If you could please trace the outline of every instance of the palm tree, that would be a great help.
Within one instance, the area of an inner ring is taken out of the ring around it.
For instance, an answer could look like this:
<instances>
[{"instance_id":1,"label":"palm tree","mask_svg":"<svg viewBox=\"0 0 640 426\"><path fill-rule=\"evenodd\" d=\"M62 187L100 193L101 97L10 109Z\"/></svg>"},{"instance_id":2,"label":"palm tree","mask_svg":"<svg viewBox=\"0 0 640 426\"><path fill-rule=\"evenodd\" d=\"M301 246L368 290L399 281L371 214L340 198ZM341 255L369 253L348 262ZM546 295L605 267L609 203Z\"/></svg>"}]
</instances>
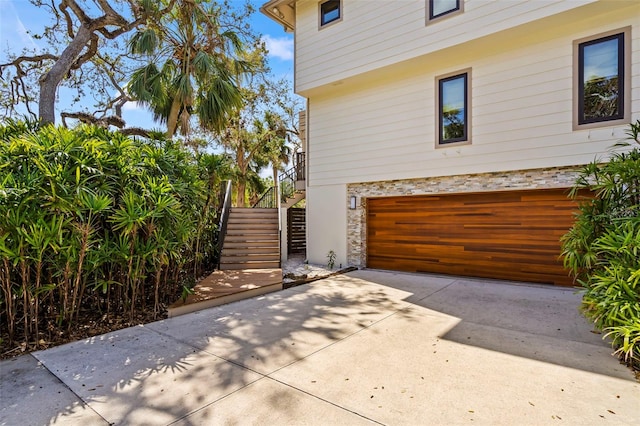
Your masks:
<instances>
[{"instance_id":1,"label":"palm tree","mask_svg":"<svg viewBox=\"0 0 640 426\"><path fill-rule=\"evenodd\" d=\"M260 161L260 154L263 147L263 141L254 130L247 128L245 121L237 112L230 120L229 124L219 138L226 152L230 154L234 161L234 177L236 193L236 206L241 207L246 207L246 194L247 184L251 184L256 173L256 161Z\"/></svg>"},{"instance_id":2,"label":"palm tree","mask_svg":"<svg viewBox=\"0 0 640 426\"><path fill-rule=\"evenodd\" d=\"M247 53L243 42L237 32L225 28L221 23L222 12L219 5L202 3L191 0L179 0L179 6L159 22L136 33L130 41L131 53L147 55L149 63L134 71L128 89L131 96L137 101L150 107L156 120L167 124L167 137L173 137L179 129L183 135L189 135L191 117L196 114L202 129L220 132L225 126L229 112L242 107L241 80L257 68L259 56Z\"/></svg>"},{"instance_id":3,"label":"palm tree","mask_svg":"<svg viewBox=\"0 0 640 426\"><path fill-rule=\"evenodd\" d=\"M256 120L256 131L264 142L262 153L271 165L273 174L275 197L276 201L279 195L278 178L278 172L283 170L282 165L287 165L291 154L291 150L287 143L287 128L281 116L276 113L267 110L264 115L264 122Z\"/></svg>"},{"instance_id":4,"label":"palm tree","mask_svg":"<svg viewBox=\"0 0 640 426\"><path fill-rule=\"evenodd\" d=\"M232 159L227 154L205 153L200 153L197 158L202 180L207 182L207 198L205 202L205 209L216 209L222 207L216 204L218 201L217 197L222 181L230 178L232 173Z\"/></svg>"}]
</instances>

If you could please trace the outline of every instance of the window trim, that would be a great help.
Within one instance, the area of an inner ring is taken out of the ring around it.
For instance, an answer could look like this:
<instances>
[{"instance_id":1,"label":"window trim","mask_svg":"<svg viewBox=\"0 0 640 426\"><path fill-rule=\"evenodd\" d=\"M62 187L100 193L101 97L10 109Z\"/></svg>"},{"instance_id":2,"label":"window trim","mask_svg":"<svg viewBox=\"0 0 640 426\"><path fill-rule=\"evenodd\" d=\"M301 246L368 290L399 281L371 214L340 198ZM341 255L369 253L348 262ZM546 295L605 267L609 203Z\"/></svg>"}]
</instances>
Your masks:
<instances>
[{"instance_id":1,"label":"window trim","mask_svg":"<svg viewBox=\"0 0 640 426\"><path fill-rule=\"evenodd\" d=\"M456 0L456 8L450 10L439 14L434 16L433 13L433 0L426 0L427 20L427 24L431 22L438 21L453 16L457 15L463 12L464 8L464 0Z\"/></svg>"},{"instance_id":2,"label":"window trim","mask_svg":"<svg viewBox=\"0 0 640 426\"><path fill-rule=\"evenodd\" d=\"M572 77L573 81L573 130L589 129L603 127L609 127L629 123L631 115L631 26L613 30L583 38L573 41L573 73ZM622 99L622 105L621 118L604 119L595 121L581 122L582 118L583 106L581 102L583 95L584 85L580 83L582 79L582 75L583 58L581 54L583 47L588 44L592 44L600 40L616 38L614 37L619 36L624 46L619 47L619 51L624 57L618 61L622 66L619 71L622 75L622 89L621 93Z\"/></svg>"},{"instance_id":3,"label":"window trim","mask_svg":"<svg viewBox=\"0 0 640 426\"><path fill-rule=\"evenodd\" d=\"M318 3L318 28L323 29L342 21L343 17L343 7L342 0L338 0L338 11L339 15L338 18L332 20L328 22L323 23L323 17L322 6L327 3L331 1L336 1L334 0L323 0Z\"/></svg>"},{"instance_id":4,"label":"window trim","mask_svg":"<svg viewBox=\"0 0 640 426\"><path fill-rule=\"evenodd\" d=\"M452 147L471 144L472 140L471 136L472 122L472 94L471 90L472 68L468 68L441 75L435 76L435 130L436 134L435 141L435 147L438 148ZM451 80L465 75L465 110L464 115L465 121L464 125L465 131L465 135L464 139L456 140L449 142L442 142L442 121L441 82Z\"/></svg>"}]
</instances>

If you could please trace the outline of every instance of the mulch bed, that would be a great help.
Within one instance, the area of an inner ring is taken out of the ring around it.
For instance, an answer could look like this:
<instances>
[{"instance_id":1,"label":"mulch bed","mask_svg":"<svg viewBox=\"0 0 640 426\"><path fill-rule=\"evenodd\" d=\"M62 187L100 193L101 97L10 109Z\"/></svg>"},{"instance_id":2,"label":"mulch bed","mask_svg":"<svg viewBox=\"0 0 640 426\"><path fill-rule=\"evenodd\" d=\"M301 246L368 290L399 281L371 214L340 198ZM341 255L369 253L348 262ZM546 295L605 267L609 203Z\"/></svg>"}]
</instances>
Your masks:
<instances>
[{"instance_id":1,"label":"mulch bed","mask_svg":"<svg viewBox=\"0 0 640 426\"><path fill-rule=\"evenodd\" d=\"M98 316L91 313L87 313L80 317L78 321L69 328L62 331L58 330L50 330L40 331L40 340L26 342L22 336L22 329L16 330L16 341L10 344L6 335L0 336L0 360L8 359L29 353L34 351L47 349L53 347L134 326L148 323L162 319L166 317L166 309L162 314L154 318L152 311L147 313L137 313L132 321L128 314L120 316Z\"/></svg>"}]
</instances>

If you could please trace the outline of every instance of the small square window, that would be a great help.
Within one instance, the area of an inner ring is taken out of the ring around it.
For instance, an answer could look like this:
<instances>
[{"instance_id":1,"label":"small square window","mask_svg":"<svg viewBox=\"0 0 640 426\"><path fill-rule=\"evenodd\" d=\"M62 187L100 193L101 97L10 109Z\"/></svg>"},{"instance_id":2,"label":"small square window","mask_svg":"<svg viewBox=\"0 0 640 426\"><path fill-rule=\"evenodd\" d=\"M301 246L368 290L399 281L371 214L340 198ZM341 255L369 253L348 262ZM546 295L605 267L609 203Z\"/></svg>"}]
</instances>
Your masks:
<instances>
[{"instance_id":1,"label":"small square window","mask_svg":"<svg viewBox=\"0 0 640 426\"><path fill-rule=\"evenodd\" d=\"M461 0L428 0L429 16L429 20L433 20L453 13L461 10Z\"/></svg>"},{"instance_id":2,"label":"small square window","mask_svg":"<svg viewBox=\"0 0 640 426\"><path fill-rule=\"evenodd\" d=\"M341 0L329 0L320 4L320 25L321 27L333 22L337 21L341 19Z\"/></svg>"},{"instance_id":3,"label":"small square window","mask_svg":"<svg viewBox=\"0 0 640 426\"><path fill-rule=\"evenodd\" d=\"M588 39L574 42L574 129L580 126L591 125L587 127L611 125L629 117L629 85L628 76L629 72L628 43L626 32L615 32Z\"/></svg>"},{"instance_id":4,"label":"small square window","mask_svg":"<svg viewBox=\"0 0 640 426\"><path fill-rule=\"evenodd\" d=\"M470 72L464 72L437 78L437 124L438 134L437 145L445 145L460 142L470 142L470 101L469 78Z\"/></svg>"}]
</instances>

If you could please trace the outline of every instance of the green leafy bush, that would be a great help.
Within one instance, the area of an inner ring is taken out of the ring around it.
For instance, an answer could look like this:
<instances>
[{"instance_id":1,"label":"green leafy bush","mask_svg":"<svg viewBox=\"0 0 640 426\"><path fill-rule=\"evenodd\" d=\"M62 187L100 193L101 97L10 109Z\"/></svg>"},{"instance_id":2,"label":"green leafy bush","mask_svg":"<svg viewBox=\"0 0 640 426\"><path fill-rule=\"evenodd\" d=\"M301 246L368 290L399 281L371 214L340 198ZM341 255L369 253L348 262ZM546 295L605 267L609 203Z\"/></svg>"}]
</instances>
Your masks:
<instances>
[{"instance_id":1,"label":"green leafy bush","mask_svg":"<svg viewBox=\"0 0 640 426\"><path fill-rule=\"evenodd\" d=\"M621 152L614 152L609 161L603 164L595 162L585 167L572 191L573 196L580 199L580 210L574 226L563 238L563 255L565 264L584 288L582 310L586 317L593 321L598 329L603 330L611 338L617 352L627 363L640 369L640 148L636 146ZM639 143L640 125L639 121L632 125L627 133L631 142ZM583 190L588 190L592 196L580 197ZM617 145L630 147L630 142Z\"/></svg>"},{"instance_id":2,"label":"green leafy bush","mask_svg":"<svg viewBox=\"0 0 640 426\"><path fill-rule=\"evenodd\" d=\"M196 157L175 142L164 140L138 140L97 127L81 126L73 130L51 126L39 128L31 123L6 121L0 128L0 334L12 342L20 331L26 342L38 341L47 334L67 331L82 314L108 321L110 317L128 315L132 320L139 312L151 312L157 316L166 304L176 301L185 287L190 285L204 272L213 268L216 225L215 190L211 185L217 183L207 165L208 156Z\"/></svg>"}]
</instances>

